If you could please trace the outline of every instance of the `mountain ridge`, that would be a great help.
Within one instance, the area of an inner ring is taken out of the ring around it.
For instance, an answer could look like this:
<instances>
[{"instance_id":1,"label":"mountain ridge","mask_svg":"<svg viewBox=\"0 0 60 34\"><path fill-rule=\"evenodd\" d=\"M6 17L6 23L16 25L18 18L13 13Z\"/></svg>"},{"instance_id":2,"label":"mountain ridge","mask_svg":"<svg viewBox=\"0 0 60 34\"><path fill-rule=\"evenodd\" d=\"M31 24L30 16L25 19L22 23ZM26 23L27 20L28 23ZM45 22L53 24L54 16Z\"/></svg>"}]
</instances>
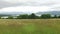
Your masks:
<instances>
[{"instance_id":1,"label":"mountain ridge","mask_svg":"<svg viewBox=\"0 0 60 34\"><path fill-rule=\"evenodd\" d=\"M47 12L38 12L35 14L39 15L46 14L56 15L60 15L60 11L51 11Z\"/></svg>"}]
</instances>

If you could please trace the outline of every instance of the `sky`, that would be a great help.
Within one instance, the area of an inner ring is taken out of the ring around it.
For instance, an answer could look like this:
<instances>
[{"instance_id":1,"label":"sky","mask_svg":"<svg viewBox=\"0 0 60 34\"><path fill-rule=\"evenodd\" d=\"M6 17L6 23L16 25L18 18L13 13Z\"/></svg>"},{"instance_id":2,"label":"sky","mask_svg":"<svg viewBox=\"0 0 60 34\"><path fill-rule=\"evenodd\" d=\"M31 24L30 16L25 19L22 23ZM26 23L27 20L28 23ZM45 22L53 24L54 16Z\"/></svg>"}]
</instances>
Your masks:
<instances>
[{"instance_id":1,"label":"sky","mask_svg":"<svg viewBox=\"0 0 60 34\"><path fill-rule=\"evenodd\" d=\"M60 0L0 0L0 12L14 12L14 11L18 12L16 11L21 12L21 11L24 12L33 12L44 11L42 12L47 11L60 11Z\"/></svg>"}]
</instances>

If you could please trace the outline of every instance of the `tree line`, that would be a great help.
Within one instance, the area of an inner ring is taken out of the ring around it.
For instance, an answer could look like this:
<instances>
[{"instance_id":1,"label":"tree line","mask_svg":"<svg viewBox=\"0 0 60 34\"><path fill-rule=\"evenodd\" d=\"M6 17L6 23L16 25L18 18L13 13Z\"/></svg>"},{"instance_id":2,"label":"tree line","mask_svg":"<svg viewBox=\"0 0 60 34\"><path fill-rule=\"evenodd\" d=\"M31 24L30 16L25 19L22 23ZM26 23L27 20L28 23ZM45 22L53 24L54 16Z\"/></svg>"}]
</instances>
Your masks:
<instances>
[{"instance_id":1,"label":"tree line","mask_svg":"<svg viewBox=\"0 0 60 34\"><path fill-rule=\"evenodd\" d=\"M55 16L51 16L51 14L43 14L40 16L38 16L33 13L29 15L28 14L24 14L20 15L15 18L12 17L14 16L8 16L7 20L8 19L45 19L56 18L60 18L60 16L54 15Z\"/></svg>"}]
</instances>

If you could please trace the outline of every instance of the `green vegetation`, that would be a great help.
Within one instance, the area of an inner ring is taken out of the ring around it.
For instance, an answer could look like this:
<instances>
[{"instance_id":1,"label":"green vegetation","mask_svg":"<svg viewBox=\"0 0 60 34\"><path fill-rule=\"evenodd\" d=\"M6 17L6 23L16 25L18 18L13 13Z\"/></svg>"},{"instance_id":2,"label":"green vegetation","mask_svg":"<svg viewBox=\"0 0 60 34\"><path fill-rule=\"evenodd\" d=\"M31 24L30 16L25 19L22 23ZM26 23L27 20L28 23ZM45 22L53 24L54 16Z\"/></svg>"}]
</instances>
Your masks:
<instances>
[{"instance_id":1,"label":"green vegetation","mask_svg":"<svg viewBox=\"0 0 60 34\"><path fill-rule=\"evenodd\" d=\"M8 19L45 19L56 18L60 18L60 16L54 15L53 16L49 14L42 14L41 16L37 16L37 15L33 13L29 15L27 14L23 14L15 17L18 17L16 18L11 17L13 16L9 16Z\"/></svg>"},{"instance_id":2,"label":"green vegetation","mask_svg":"<svg viewBox=\"0 0 60 34\"><path fill-rule=\"evenodd\" d=\"M53 19L54 18L58 18L57 15L54 15Z\"/></svg>"},{"instance_id":3,"label":"green vegetation","mask_svg":"<svg viewBox=\"0 0 60 34\"><path fill-rule=\"evenodd\" d=\"M51 18L51 15L49 14L43 14L42 13L41 18L46 18L44 19L48 18Z\"/></svg>"},{"instance_id":4,"label":"green vegetation","mask_svg":"<svg viewBox=\"0 0 60 34\"><path fill-rule=\"evenodd\" d=\"M6 19L14 19L12 18L14 17L10 16Z\"/></svg>"},{"instance_id":5,"label":"green vegetation","mask_svg":"<svg viewBox=\"0 0 60 34\"><path fill-rule=\"evenodd\" d=\"M36 16L33 12L30 16L29 14L29 18L31 19L35 19L36 17Z\"/></svg>"},{"instance_id":6,"label":"green vegetation","mask_svg":"<svg viewBox=\"0 0 60 34\"><path fill-rule=\"evenodd\" d=\"M28 19L28 15L26 14L21 15L17 16L17 19Z\"/></svg>"},{"instance_id":7,"label":"green vegetation","mask_svg":"<svg viewBox=\"0 0 60 34\"><path fill-rule=\"evenodd\" d=\"M0 19L0 34L60 34L60 19L20 19L22 20L18 19Z\"/></svg>"},{"instance_id":8,"label":"green vegetation","mask_svg":"<svg viewBox=\"0 0 60 34\"><path fill-rule=\"evenodd\" d=\"M5 17L1 16L0 18L1 20L2 18L1 17L5 18L3 19L44 19L56 18L60 18L60 14L59 16L57 15L53 15L53 16L50 14L43 14L40 16L37 15L33 13L31 14L27 15L29 14L22 14L18 16L7 16L7 18L6 17L5 15Z\"/></svg>"}]
</instances>

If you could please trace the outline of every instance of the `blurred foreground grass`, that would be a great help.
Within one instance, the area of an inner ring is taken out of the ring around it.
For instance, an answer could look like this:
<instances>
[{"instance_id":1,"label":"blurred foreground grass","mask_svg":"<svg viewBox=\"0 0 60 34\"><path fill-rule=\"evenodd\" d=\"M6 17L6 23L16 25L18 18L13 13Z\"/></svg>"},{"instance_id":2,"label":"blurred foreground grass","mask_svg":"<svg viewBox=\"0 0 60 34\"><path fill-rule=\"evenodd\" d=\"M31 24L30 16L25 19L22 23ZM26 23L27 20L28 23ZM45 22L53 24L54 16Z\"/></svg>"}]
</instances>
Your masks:
<instances>
[{"instance_id":1,"label":"blurred foreground grass","mask_svg":"<svg viewBox=\"0 0 60 34\"><path fill-rule=\"evenodd\" d=\"M0 34L60 34L60 19L0 19Z\"/></svg>"}]
</instances>

